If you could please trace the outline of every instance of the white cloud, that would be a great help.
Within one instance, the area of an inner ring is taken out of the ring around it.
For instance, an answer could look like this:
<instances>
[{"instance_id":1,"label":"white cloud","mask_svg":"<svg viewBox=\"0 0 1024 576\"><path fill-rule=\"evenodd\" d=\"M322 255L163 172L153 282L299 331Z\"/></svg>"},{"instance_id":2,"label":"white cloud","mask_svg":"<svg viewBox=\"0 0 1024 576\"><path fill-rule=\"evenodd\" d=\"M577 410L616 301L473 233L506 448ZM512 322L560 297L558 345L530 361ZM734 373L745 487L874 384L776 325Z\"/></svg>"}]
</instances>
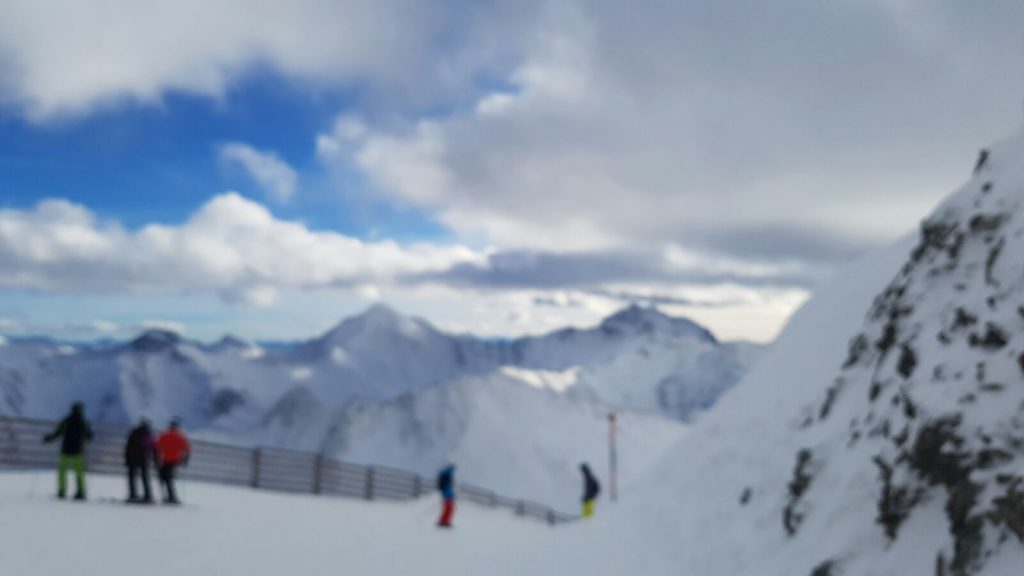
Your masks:
<instances>
[{"instance_id":1,"label":"white cloud","mask_svg":"<svg viewBox=\"0 0 1024 576\"><path fill-rule=\"evenodd\" d=\"M417 127L414 138L407 140L385 136L378 136L361 142L356 160L359 166L373 174L384 189L393 191L402 197L422 205L431 206L442 203L451 196L451 190L454 184L450 173L444 161L445 145L441 132L436 124L431 122L423 122Z\"/></svg>"},{"instance_id":2,"label":"white cloud","mask_svg":"<svg viewBox=\"0 0 1024 576\"><path fill-rule=\"evenodd\" d=\"M364 285L357 288L356 293L359 298L363 300L375 302L381 300L382 296L380 287L373 285Z\"/></svg>"},{"instance_id":3,"label":"white cloud","mask_svg":"<svg viewBox=\"0 0 1024 576\"><path fill-rule=\"evenodd\" d=\"M141 323L136 326L131 327L131 332L138 332L150 330L159 330L176 333L177 334L184 334L186 329L183 323L174 321L158 320L149 320Z\"/></svg>"},{"instance_id":4,"label":"white cloud","mask_svg":"<svg viewBox=\"0 0 1024 576\"><path fill-rule=\"evenodd\" d=\"M818 227L864 244L901 233L957 182L974 151L1018 119L1024 39L1014 25L1024 14L1024 7L1009 3L967 7L963 3L871 0L713 3L702 0L637 5L609 0L550 2L495 0L478 4L384 0L378 2L306 0L279 3L125 0L22 2L0 0L0 95L36 119L48 120L126 101L158 104L169 90L220 98L234 81L254 67L268 67L293 82L358 88L349 116L316 140L318 155L361 167L391 196L427 207L460 233L511 247L578 249L672 242L674 234L743 230L759 225ZM265 176L278 198L288 194L287 178ZM407 127L396 126L396 118L412 118Z\"/></svg>"},{"instance_id":5,"label":"white cloud","mask_svg":"<svg viewBox=\"0 0 1024 576\"><path fill-rule=\"evenodd\" d=\"M315 145L317 156L322 158L329 159L336 158L342 151L342 147L338 140L330 136L323 134L317 136Z\"/></svg>"},{"instance_id":6,"label":"white cloud","mask_svg":"<svg viewBox=\"0 0 1024 576\"><path fill-rule=\"evenodd\" d=\"M975 151L1019 123L1019 96L1024 90L1024 78L1014 72L1024 65L1024 37L1009 23L1024 16L1024 5L962 7L953 3L859 1L762 3L748 0L737 5L697 1L637 5L623 2L571 2L552 5L532 30L517 66L494 91L480 95L456 113L400 124L373 124L333 152L364 171L384 194L424 207L465 237L483 239L504 249L529 248L556 251L646 247L691 242L709 258L738 258L737 246L797 267L806 250L772 241L778 231L799 229L861 249L897 238L967 176ZM756 230L777 253L756 249ZM843 249L841 258L849 258L857 249Z\"/></svg>"},{"instance_id":7,"label":"white cloud","mask_svg":"<svg viewBox=\"0 0 1024 576\"><path fill-rule=\"evenodd\" d=\"M84 207L61 200L43 202L32 210L0 210L0 266L6 271L0 278L0 287L76 293L175 293L216 292L228 301L266 306L272 303L279 289L305 290L392 282L403 275L438 273L458 264L481 262L485 255L464 247L421 244L404 246L391 241L369 242L331 232L311 231L301 223L277 220L267 209L232 192L212 198L181 226L149 225L132 232L113 222L100 221Z\"/></svg>"},{"instance_id":8,"label":"white cloud","mask_svg":"<svg viewBox=\"0 0 1024 576\"><path fill-rule=\"evenodd\" d=\"M782 263L765 263L754 260L746 261L739 259L718 256L712 257L679 245L672 244L665 247L663 253L663 258L669 270L679 272L701 273L711 275L731 275L737 278L747 278L752 279L785 276L797 276L814 273L810 268L798 262Z\"/></svg>"},{"instance_id":9,"label":"white cloud","mask_svg":"<svg viewBox=\"0 0 1024 576\"><path fill-rule=\"evenodd\" d=\"M459 290L437 285L387 292L386 301L404 313L424 316L447 331L499 337L539 334L572 326L580 328L592 327L628 303L623 298L598 295L585 291L505 290L497 293ZM708 287L678 285L620 284L613 286L617 292L634 294L667 295L686 300L718 302L722 305L677 305L657 304L664 312L691 318L710 328L716 336L724 340L742 339L769 342L775 338L789 316L807 297L807 291L789 289L755 290L736 285ZM636 301L648 304L658 299L645 300L639 297Z\"/></svg>"},{"instance_id":10,"label":"white cloud","mask_svg":"<svg viewBox=\"0 0 1024 576\"><path fill-rule=\"evenodd\" d=\"M480 99L477 104L475 110L478 115L485 116L499 116L513 108L517 97L513 94L498 92L486 96Z\"/></svg>"},{"instance_id":11,"label":"white cloud","mask_svg":"<svg viewBox=\"0 0 1024 576\"><path fill-rule=\"evenodd\" d=\"M458 2L425 3L417 0L294 0L279 2L180 0L169 2L154 0L96 0L86 3L73 0L20 1L2 0L0 8L0 99L21 106L34 120L49 121L127 102L158 106L169 90L216 98L223 98L231 83L255 67L269 68L292 80L316 86L359 86L378 106L393 103L428 105L459 94L472 84L475 71L488 69L519 44L517 29L535 12L532 1L490 2L476 6Z\"/></svg>"},{"instance_id":12,"label":"white cloud","mask_svg":"<svg viewBox=\"0 0 1024 576\"><path fill-rule=\"evenodd\" d=\"M508 247L591 248L672 241L677 231L741 230L760 224L815 226L863 243L900 234L957 182L974 151L1018 119L1024 39L1014 25L1024 14L1024 7L1009 2L970 7L951 0L933 2L868 0L713 3L702 0L637 5L619 1L425 3L412 0L299 0L279 3L125 0L28 2L0 1L0 95L37 119L52 119L126 101L158 104L169 90L217 97L253 67L268 67L293 82L359 88L352 110L376 121L368 125L352 117L316 141L321 157L346 156L393 196L425 206L460 233ZM405 129L395 127L395 118L413 118ZM278 197L287 195L288 185L274 184Z\"/></svg>"},{"instance_id":13,"label":"white cloud","mask_svg":"<svg viewBox=\"0 0 1024 576\"><path fill-rule=\"evenodd\" d=\"M298 178L296 171L274 153L261 151L243 143L234 142L222 145L219 152L222 159L229 162L236 162L246 169L249 174L265 191L268 197L279 202L286 202L295 194Z\"/></svg>"},{"instance_id":14,"label":"white cloud","mask_svg":"<svg viewBox=\"0 0 1024 576\"><path fill-rule=\"evenodd\" d=\"M356 116L349 114L342 114L336 118L332 127L328 133L319 134L316 139L316 151L319 158L326 161L335 161L344 160L364 143L365 139L369 134L369 128L363 120Z\"/></svg>"},{"instance_id":15,"label":"white cloud","mask_svg":"<svg viewBox=\"0 0 1024 576\"><path fill-rule=\"evenodd\" d=\"M104 320L71 321L63 322L45 322L23 321L6 318L0 318L0 331L10 334L46 334L67 337L87 337L110 336L123 331L124 327L112 322Z\"/></svg>"},{"instance_id":16,"label":"white cloud","mask_svg":"<svg viewBox=\"0 0 1024 576\"><path fill-rule=\"evenodd\" d=\"M541 273L552 275L581 254L597 262L585 267L596 280L584 287L552 281L553 289L606 289L616 280L636 292L653 290L652 268L594 254L654 256L681 279L700 271L748 280L804 275L902 233L968 173L974 153L1019 120L1024 66L1023 4L863 0L621 2L617 0L434 2L411 0L297 0L293 2L119 0L24 2L0 0L0 105L12 105L39 122L127 103L158 105L169 90L221 99L233 82L254 68L265 68L303 89L341 86L358 95L338 121L315 140L318 158L361 172L387 197L434 214L466 242L558 256L547 270L490 270L481 252L463 248L366 242L278 220L263 208L232 194L217 197L181 226L152 225L133 232L66 201L47 202L27 211L0 211L0 286L52 291L215 292L230 301L267 306L287 292L334 286L363 287L364 299L387 293L396 276L443 272L456 263L476 266L448 302L461 310L466 292L477 288L498 303L484 314L494 326L531 328L553 323L554 306L537 309L522 288ZM753 296L741 308L705 307L736 328L761 316L773 327L804 291L793 288L777 299L764 284L749 284ZM267 169L266 153L249 149L247 168L278 200L294 193L292 169Z\"/></svg>"},{"instance_id":17,"label":"white cloud","mask_svg":"<svg viewBox=\"0 0 1024 576\"><path fill-rule=\"evenodd\" d=\"M222 293L223 298L229 302L264 308L272 306L276 301L278 297L279 290L273 286L263 285L236 288L226 291Z\"/></svg>"}]
</instances>

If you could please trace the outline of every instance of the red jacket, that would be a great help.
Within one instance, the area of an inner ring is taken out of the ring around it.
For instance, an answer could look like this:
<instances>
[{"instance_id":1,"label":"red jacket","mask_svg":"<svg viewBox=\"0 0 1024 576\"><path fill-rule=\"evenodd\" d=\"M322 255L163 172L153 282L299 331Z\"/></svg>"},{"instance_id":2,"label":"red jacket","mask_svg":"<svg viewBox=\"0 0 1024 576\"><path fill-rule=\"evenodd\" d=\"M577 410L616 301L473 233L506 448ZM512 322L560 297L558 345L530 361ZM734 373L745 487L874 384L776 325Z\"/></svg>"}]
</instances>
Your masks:
<instances>
[{"instance_id":1,"label":"red jacket","mask_svg":"<svg viewBox=\"0 0 1024 576\"><path fill-rule=\"evenodd\" d=\"M166 464L179 464L188 458L191 448L186 436L178 430L171 429L160 436L156 442L156 447L161 463Z\"/></svg>"}]
</instances>

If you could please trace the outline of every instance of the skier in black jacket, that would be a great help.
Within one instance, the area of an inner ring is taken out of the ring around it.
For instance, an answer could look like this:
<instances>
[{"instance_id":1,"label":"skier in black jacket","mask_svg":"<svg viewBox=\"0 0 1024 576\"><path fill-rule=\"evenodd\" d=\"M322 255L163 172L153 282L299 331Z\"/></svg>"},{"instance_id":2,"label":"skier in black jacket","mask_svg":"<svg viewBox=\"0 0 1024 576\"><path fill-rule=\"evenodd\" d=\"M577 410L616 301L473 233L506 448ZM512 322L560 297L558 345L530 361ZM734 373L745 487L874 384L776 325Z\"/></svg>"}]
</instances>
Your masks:
<instances>
[{"instance_id":1,"label":"skier in black jacket","mask_svg":"<svg viewBox=\"0 0 1024 576\"><path fill-rule=\"evenodd\" d=\"M600 484L586 463L581 463L580 468L584 481L583 485L582 510L582 518L590 518L594 512L594 503L600 491Z\"/></svg>"},{"instance_id":2,"label":"skier in black jacket","mask_svg":"<svg viewBox=\"0 0 1024 576\"><path fill-rule=\"evenodd\" d=\"M43 437L44 443L50 443L58 438L62 438L61 452L58 471L58 498L66 498L66 473L71 468L75 473L77 491L74 497L77 500L86 500L85 479L85 467L84 450L85 444L94 437L90 426L84 416L84 406L80 401L72 406L71 412L57 427L52 433Z\"/></svg>"},{"instance_id":3,"label":"skier in black jacket","mask_svg":"<svg viewBox=\"0 0 1024 576\"><path fill-rule=\"evenodd\" d=\"M125 445L125 463L128 473L129 494L128 503L152 503L153 501L149 476L149 464L155 457L155 442L149 421L143 418L139 425L130 432ZM139 500L136 488L136 478L141 478L143 493L143 498Z\"/></svg>"}]
</instances>

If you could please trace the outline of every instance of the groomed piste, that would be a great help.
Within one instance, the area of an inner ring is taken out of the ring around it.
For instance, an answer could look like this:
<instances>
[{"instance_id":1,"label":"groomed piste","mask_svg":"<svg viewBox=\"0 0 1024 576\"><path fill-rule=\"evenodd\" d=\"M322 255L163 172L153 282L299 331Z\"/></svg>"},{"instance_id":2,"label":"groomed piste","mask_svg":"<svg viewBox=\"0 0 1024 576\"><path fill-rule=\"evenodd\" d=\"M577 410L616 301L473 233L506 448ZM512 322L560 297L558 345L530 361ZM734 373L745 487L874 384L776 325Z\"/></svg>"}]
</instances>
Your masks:
<instances>
[{"instance_id":1,"label":"groomed piste","mask_svg":"<svg viewBox=\"0 0 1024 576\"><path fill-rule=\"evenodd\" d=\"M375 574L416 575L566 573L553 566L547 567L528 551L542 549L558 540L575 538L571 531L522 520L506 512L461 503L454 530L441 532L434 525L438 509L438 500L430 496L410 503L374 502L272 493L184 481L181 507L127 505L118 501L125 496L122 478L94 476L89 479L90 500L86 502L60 501L53 498L54 477L53 473L0 471L0 566L2 573L21 576L72 573L78 576L108 576L116 573L147 576L218 575L222 576Z\"/></svg>"}]
</instances>

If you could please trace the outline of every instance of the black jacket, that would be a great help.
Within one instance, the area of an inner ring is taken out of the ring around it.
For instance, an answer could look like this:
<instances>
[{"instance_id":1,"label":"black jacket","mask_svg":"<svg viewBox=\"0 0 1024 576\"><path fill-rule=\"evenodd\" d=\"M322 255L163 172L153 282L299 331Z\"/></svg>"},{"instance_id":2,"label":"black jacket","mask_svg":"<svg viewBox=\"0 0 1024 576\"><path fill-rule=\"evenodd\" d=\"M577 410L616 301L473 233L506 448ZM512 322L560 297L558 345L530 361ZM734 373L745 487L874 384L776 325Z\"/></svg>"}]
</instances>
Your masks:
<instances>
[{"instance_id":1,"label":"black jacket","mask_svg":"<svg viewBox=\"0 0 1024 576\"><path fill-rule=\"evenodd\" d=\"M589 469L583 469L584 483L584 487L583 500L586 501L596 499L600 491L600 484Z\"/></svg>"},{"instance_id":2,"label":"black jacket","mask_svg":"<svg viewBox=\"0 0 1024 576\"><path fill-rule=\"evenodd\" d=\"M62 437L61 454L75 456L83 454L85 443L91 440L93 436L91 428L80 411L74 410L69 416L64 419L52 433L43 438L48 443Z\"/></svg>"},{"instance_id":3,"label":"black jacket","mask_svg":"<svg viewBox=\"0 0 1024 576\"><path fill-rule=\"evenodd\" d=\"M140 425L133 429L128 436L125 447L125 464L128 466L147 466L154 456L154 446L155 442L150 427L146 425Z\"/></svg>"}]
</instances>

